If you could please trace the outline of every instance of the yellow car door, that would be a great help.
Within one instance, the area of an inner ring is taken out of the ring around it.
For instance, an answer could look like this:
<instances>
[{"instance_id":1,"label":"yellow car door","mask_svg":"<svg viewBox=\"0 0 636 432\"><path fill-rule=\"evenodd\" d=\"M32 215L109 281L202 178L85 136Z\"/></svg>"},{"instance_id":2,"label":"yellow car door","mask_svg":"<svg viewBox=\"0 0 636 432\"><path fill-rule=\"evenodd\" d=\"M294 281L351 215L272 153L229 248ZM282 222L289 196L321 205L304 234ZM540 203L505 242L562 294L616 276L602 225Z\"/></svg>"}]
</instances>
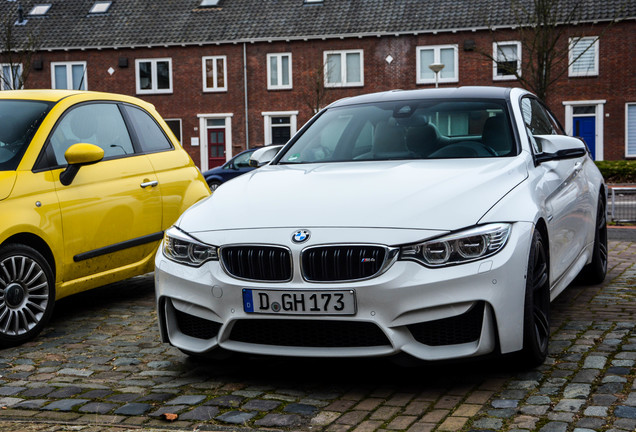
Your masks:
<instances>
[{"instance_id":1,"label":"yellow car door","mask_svg":"<svg viewBox=\"0 0 636 432\"><path fill-rule=\"evenodd\" d=\"M68 110L55 127L47 145L47 157L59 166L67 164L65 154L72 145L79 143L93 144L101 148L105 154L102 161L81 167L70 181L60 181L60 175L65 170L61 168L54 171L55 185L60 207L64 244L63 260L61 264L62 284L58 293L58 298L92 287L88 280L93 279L99 280L99 285L126 277L126 271L138 272L138 266L146 261L152 271L152 260L157 242L162 236L162 204L156 176L148 157L137 149L127 128L119 104L104 102L80 104Z\"/></svg>"}]
</instances>

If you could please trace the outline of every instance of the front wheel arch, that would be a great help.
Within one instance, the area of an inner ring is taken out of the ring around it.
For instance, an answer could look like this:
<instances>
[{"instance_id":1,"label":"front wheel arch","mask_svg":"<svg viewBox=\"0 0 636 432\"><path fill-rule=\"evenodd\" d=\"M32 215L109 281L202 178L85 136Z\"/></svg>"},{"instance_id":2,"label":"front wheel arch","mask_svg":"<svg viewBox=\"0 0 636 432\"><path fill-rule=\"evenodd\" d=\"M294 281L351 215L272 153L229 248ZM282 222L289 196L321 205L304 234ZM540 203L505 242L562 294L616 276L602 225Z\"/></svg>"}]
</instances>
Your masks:
<instances>
[{"instance_id":1,"label":"front wheel arch","mask_svg":"<svg viewBox=\"0 0 636 432\"><path fill-rule=\"evenodd\" d=\"M40 237L34 234L25 232L25 233L16 234L6 239L0 246L0 248L10 244L24 245L33 248L45 258L52 271L54 278L57 276L57 268L53 252L47 243Z\"/></svg>"}]
</instances>

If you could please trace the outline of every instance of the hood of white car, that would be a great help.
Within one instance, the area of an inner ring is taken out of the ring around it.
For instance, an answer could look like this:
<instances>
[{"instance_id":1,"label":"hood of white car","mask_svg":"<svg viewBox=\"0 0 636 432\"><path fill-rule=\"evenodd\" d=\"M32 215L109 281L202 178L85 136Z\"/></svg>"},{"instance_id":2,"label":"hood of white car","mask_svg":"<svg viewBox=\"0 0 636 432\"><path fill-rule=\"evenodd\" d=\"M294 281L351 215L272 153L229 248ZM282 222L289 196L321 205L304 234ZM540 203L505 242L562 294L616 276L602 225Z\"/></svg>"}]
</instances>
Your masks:
<instances>
[{"instance_id":1,"label":"hood of white car","mask_svg":"<svg viewBox=\"0 0 636 432\"><path fill-rule=\"evenodd\" d=\"M437 160L353 162L293 165L270 165L250 172L222 185L209 198L188 210L181 218L178 226L190 233L215 230L288 227L292 228L333 227L385 228L436 230L455 230L476 224L491 207L528 176L524 157L509 158L457 159Z\"/></svg>"}]
</instances>

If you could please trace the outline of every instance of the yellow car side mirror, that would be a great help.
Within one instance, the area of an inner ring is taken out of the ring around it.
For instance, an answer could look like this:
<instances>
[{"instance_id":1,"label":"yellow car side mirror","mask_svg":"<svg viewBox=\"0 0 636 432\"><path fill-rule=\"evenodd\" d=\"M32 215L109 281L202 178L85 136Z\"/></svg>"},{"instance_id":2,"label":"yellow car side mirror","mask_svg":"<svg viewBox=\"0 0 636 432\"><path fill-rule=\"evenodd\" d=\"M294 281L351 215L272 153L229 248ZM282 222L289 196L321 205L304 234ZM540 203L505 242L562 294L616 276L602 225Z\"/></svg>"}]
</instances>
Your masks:
<instances>
[{"instance_id":1,"label":"yellow car side mirror","mask_svg":"<svg viewBox=\"0 0 636 432\"><path fill-rule=\"evenodd\" d=\"M77 174L81 166L93 164L102 160L104 156L104 150L96 145L85 143L77 143L69 147L64 154L66 160L68 164L66 169L60 174L60 182L65 186L70 185Z\"/></svg>"}]
</instances>

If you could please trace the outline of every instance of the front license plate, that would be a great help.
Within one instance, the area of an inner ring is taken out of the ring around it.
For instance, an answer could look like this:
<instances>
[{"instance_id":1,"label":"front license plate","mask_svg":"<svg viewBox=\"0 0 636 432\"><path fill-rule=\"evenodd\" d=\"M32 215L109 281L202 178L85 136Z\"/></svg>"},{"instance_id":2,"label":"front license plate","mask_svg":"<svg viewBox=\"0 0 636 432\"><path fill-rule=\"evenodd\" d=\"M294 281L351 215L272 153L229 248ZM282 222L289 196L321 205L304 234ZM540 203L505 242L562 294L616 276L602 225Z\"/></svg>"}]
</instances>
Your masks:
<instances>
[{"instance_id":1,"label":"front license plate","mask_svg":"<svg viewBox=\"0 0 636 432\"><path fill-rule=\"evenodd\" d=\"M243 300L245 312L252 313L275 314L318 315L354 315L356 310L355 294L353 290L320 290L316 291L294 290L275 290L243 289Z\"/></svg>"}]
</instances>

